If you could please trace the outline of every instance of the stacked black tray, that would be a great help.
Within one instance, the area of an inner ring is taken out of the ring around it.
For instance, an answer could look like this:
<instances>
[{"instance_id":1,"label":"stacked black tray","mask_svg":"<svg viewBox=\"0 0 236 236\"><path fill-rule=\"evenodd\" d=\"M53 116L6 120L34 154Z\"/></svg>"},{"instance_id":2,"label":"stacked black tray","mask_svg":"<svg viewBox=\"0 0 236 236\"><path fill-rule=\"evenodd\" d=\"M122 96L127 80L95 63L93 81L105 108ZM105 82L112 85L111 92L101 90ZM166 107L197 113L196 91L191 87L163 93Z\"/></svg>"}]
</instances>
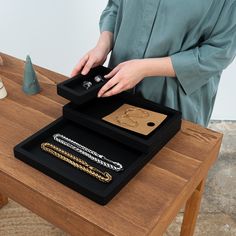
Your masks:
<instances>
[{"instance_id":1,"label":"stacked black tray","mask_svg":"<svg viewBox=\"0 0 236 236\"><path fill-rule=\"evenodd\" d=\"M53 178L100 204L104 205L110 201L120 190L179 130L181 125L181 113L172 109L157 104L126 92L120 94L109 98L97 98L97 91L108 81L102 77L110 71L110 69L101 66L94 68L87 76L79 75L60 83L57 87L58 94L72 101L63 107L63 116L50 124L22 142L13 149L16 157ZM124 104L128 104L165 114L167 117L158 128L146 136L118 127L101 119L112 112ZM41 150L41 143L49 142L58 146L79 157L100 170L109 172L113 177L112 181L108 183L104 183ZM59 144L53 140L53 134L60 133L77 142L115 161L123 164L124 170L120 172L116 172L98 164L83 156ZM93 85L88 89L84 89L84 81L90 81ZM94 77L99 75L103 79L99 82L94 84Z\"/></svg>"}]
</instances>

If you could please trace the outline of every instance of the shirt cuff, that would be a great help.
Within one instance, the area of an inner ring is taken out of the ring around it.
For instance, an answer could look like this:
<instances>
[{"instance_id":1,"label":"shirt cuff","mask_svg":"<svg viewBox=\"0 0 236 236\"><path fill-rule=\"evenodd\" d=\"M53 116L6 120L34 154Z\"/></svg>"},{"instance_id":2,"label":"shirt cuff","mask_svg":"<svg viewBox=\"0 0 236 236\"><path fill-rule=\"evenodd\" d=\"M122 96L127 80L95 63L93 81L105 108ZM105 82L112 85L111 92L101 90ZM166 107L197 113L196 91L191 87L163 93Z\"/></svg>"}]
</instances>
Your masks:
<instances>
[{"instance_id":1,"label":"shirt cuff","mask_svg":"<svg viewBox=\"0 0 236 236\"><path fill-rule=\"evenodd\" d=\"M188 95L192 94L193 92L197 90L207 82L207 80L200 77L198 70L198 66L197 60L192 49L187 51L185 51L177 53L171 56L172 63L176 74L176 76L182 87L185 93Z\"/></svg>"},{"instance_id":2,"label":"shirt cuff","mask_svg":"<svg viewBox=\"0 0 236 236\"><path fill-rule=\"evenodd\" d=\"M108 31L114 33L115 26L116 20L116 18L112 16L108 16L103 20L101 20L99 24L100 28L100 33L105 32L103 31Z\"/></svg>"}]
</instances>

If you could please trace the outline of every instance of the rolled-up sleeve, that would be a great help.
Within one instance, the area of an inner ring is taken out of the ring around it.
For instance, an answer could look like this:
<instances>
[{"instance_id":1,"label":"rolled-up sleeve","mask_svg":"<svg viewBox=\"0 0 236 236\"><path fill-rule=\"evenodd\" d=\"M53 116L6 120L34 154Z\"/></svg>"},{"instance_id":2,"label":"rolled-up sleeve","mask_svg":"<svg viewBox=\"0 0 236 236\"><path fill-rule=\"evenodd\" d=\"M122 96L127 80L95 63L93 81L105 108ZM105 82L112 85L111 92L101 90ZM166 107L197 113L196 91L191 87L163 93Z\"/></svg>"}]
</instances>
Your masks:
<instances>
[{"instance_id":1,"label":"rolled-up sleeve","mask_svg":"<svg viewBox=\"0 0 236 236\"><path fill-rule=\"evenodd\" d=\"M117 13L120 2L120 0L109 0L107 5L103 12L102 13L99 24L100 28L100 32L107 31L109 31L113 33L115 28Z\"/></svg>"},{"instance_id":2,"label":"rolled-up sleeve","mask_svg":"<svg viewBox=\"0 0 236 236\"><path fill-rule=\"evenodd\" d=\"M197 47L193 48L189 50L180 52L173 55L171 57L176 76L186 94L190 94L197 90L208 82L214 75L222 72L233 60L236 54L236 0L226 0L223 8L217 22L212 31L209 37Z\"/></svg>"}]
</instances>

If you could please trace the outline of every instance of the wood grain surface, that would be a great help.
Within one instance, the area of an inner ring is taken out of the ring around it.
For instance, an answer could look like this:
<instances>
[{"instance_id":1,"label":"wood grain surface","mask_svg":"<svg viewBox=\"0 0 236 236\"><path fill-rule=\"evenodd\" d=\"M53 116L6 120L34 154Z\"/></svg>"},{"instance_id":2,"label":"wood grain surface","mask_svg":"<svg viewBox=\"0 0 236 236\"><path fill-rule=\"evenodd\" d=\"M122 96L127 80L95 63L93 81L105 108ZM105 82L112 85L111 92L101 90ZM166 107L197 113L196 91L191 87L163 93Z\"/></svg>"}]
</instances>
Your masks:
<instances>
[{"instance_id":1,"label":"wood grain surface","mask_svg":"<svg viewBox=\"0 0 236 236\"><path fill-rule=\"evenodd\" d=\"M42 90L40 94L33 96L24 95L21 88L23 76L24 62L4 54L0 53L4 64L0 68L0 75L8 92L8 97L0 101L0 192L14 200L72 235L120 235L133 235L137 236L150 235L162 235L182 206L190 199L194 198L193 194L199 185L206 177L209 169L217 158L222 138L221 134L184 120L181 129L177 134L121 191L107 206L101 206L27 165L13 157L13 147L18 143L62 115L62 107L67 101L56 94L56 84L68 78L51 71L35 66ZM197 214L193 214L192 221L184 223L194 222ZM188 212L190 216L191 207Z\"/></svg>"}]
</instances>

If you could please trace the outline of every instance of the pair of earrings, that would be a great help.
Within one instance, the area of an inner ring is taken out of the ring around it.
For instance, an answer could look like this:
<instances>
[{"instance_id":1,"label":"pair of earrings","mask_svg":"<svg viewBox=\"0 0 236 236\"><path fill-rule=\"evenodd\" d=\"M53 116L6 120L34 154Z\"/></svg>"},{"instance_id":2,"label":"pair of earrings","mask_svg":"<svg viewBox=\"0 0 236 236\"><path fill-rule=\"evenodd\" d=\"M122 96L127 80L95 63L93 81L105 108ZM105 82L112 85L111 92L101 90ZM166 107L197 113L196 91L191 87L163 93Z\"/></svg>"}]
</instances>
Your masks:
<instances>
[{"instance_id":1,"label":"pair of earrings","mask_svg":"<svg viewBox=\"0 0 236 236\"><path fill-rule=\"evenodd\" d=\"M83 82L82 86L87 90L93 85L91 81L83 81ZM103 81L103 80L102 76L98 75L99 76L95 76L94 79L95 82L98 83L102 81Z\"/></svg>"},{"instance_id":2,"label":"pair of earrings","mask_svg":"<svg viewBox=\"0 0 236 236\"><path fill-rule=\"evenodd\" d=\"M116 118L117 123L124 125L126 125L132 127L136 127L140 124L133 118L145 118L149 117L149 113L148 112L143 110L140 108L128 108L123 114L117 117Z\"/></svg>"}]
</instances>

